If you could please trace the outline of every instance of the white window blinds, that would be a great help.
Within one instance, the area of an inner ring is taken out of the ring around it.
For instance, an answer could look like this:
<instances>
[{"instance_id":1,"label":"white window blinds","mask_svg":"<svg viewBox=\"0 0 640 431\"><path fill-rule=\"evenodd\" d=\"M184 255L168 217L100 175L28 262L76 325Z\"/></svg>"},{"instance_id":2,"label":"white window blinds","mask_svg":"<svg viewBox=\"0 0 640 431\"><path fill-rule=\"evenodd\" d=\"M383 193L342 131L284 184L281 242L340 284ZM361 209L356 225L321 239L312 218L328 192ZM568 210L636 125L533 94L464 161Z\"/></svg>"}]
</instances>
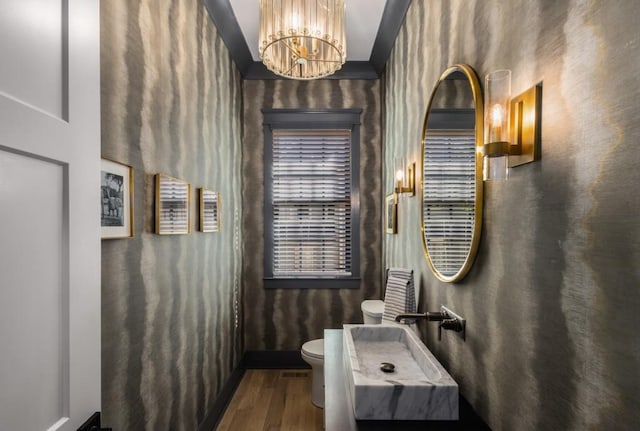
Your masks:
<instances>
[{"instance_id":1,"label":"white window blinds","mask_svg":"<svg viewBox=\"0 0 640 431\"><path fill-rule=\"evenodd\" d=\"M351 231L351 162L350 158L351 134L349 129L316 130L302 129L274 129L272 135L273 166L272 171L273 241L273 277L343 277L351 275L352 244Z\"/></svg>"},{"instance_id":2,"label":"white window blinds","mask_svg":"<svg viewBox=\"0 0 640 431\"><path fill-rule=\"evenodd\" d=\"M424 156L423 219L426 236L426 245L433 264L445 276L454 276L463 265L469 253L474 227L475 195L475 130L462 131L432 130L430 128L424 148Z\"/></svg>"}]
</instances>

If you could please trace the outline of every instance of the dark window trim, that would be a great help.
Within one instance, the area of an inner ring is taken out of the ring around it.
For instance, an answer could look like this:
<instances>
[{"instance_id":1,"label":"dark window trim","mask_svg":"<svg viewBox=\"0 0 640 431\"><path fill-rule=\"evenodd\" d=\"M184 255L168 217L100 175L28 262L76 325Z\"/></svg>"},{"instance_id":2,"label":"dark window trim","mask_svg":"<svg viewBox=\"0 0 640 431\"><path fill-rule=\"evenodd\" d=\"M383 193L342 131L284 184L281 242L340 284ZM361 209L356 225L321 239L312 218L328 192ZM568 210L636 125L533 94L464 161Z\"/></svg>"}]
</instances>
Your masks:
<instances>
[{"instance_id":1,"label":"dark window trim","mask_svg":"<svg viewBox=\"0 0 640 431\"><path fill-rule=\"evenodd\" d=\"M433 109L429 112L428 121L428 128L433 129L471 130L475 130L475 110L471 108L464 108L460 109Z\"/></svg>"},{"instance_id":2,"label":"dark window trim","mask_svg":"<svg viewBox=\"0 0 640 431\"><path fill-rule=\"evenodd\" d=\"M291 289L309 288L320 289L324 289L328 288L333 289L358 289L360 286L360 278L348 277L350 278L344 277L340 278L263 278L264 288Z\"/></svg>"},{"instance_id":3,"label":"dark window trim","mask_svg":"<svg viewBox=\"0 0 640 431\"><path fill-rule=\"evenodd\" d=\"M263 109L264 154L264 288L360 288L360 199L359 195L360 157L360 120L362 109L332 109L328 110L302 109ZM272 166L273 160L272 145L272 129L351 129L351 198L352 266L351 277L325 278L272 278L273 258L273 243Z\"/></svg>"}]
</instances>

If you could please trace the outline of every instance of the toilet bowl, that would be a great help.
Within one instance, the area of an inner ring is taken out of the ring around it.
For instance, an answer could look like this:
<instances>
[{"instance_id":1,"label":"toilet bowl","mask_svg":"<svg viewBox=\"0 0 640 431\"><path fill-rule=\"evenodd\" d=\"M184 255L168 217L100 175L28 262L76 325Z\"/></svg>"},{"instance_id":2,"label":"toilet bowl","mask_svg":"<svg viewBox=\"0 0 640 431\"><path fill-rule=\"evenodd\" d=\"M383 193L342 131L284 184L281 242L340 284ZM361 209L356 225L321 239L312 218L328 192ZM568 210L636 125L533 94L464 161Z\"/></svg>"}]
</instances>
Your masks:
<instances>
[{"instance_id":1,"label":"toilet bowl","mask_svg":"<svg viewBox=\"0 0 640 431\"><path fill-rule=\"evenodd\" d=\"M312 402L316 407L324 408L324 375L323 371L324 357L324 339L316 339L304 343L301 350L302 359L312 367Z\"/></svg>"}]
</instances>

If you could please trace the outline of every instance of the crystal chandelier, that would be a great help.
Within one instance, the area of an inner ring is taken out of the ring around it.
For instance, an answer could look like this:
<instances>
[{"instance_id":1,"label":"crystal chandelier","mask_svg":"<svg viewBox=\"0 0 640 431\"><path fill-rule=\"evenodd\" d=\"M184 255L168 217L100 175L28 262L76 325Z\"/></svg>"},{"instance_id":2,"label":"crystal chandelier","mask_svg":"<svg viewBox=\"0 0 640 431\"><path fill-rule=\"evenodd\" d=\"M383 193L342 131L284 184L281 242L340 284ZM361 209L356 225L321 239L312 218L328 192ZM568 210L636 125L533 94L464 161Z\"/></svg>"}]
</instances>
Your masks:
<instances>
[{"instance_id":1,"label":"crystal chandelier","mask_svg":"<svg viewBox=\"0 0 640 431\"><path fill-rule=\"evenodd\" d=\"M316 79L330 75L342 67L346 59L346 38L344 28L344 0L260 0L260 24L259 49L261 58L266 67L275 74L288 78L303 80Z\"/></svg>"}]
</instances>

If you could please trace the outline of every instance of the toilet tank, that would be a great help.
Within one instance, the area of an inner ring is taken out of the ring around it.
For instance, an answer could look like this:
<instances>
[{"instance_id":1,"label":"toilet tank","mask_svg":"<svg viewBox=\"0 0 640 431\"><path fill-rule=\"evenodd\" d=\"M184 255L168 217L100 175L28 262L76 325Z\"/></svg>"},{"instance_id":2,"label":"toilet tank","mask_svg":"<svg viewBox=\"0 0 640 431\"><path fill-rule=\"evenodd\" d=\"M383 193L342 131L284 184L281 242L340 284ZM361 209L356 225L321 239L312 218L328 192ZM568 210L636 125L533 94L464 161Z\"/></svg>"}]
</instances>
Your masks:
<instances>
[{"instance_id":1,"label":"toilet tank","mask_svg":"<svg viewBox=\"0 0 640 431\"><path fill-rule=\"evenodd\" d=\"M361 309L363 314L363 318L364 324L381 324L384 307L384 302L381 300L366 300L361 303Z\"/></svg>"}]
</instances>

